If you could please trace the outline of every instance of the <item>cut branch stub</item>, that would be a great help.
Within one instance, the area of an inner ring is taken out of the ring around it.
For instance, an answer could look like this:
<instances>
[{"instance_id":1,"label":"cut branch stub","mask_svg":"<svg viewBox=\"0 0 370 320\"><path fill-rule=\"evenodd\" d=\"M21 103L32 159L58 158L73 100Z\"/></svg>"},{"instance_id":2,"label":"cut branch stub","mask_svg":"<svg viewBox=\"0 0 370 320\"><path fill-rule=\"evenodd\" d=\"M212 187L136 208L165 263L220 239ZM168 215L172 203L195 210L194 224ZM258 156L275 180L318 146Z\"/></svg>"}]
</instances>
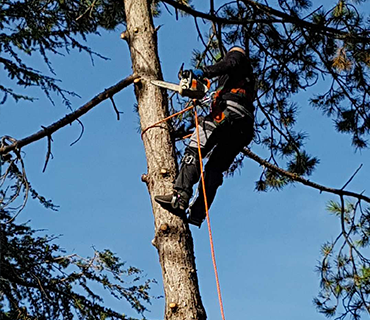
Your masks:
<instances>
[{"instance_id":1,"label":"cut branch stub","mask_svg":"<svg viewBox=\"0 0 370 320\"><path fill-rule=\"evenodd\" d=\"M122 40L126 40L126 42L128 38L127 37L127 32L125 31L121 33L120 37Z\"/></svg>"},{"instance_id":2,"label":"cut branch stub","mask_svg":"<svg viewBox=\"0 0 370 320\"><path fill-rule=\"evenodd\" d=\"M169 306L173 313L174 312L176 311L178 307L177 303L173 302L172 301L169 305Z\"/></svg>"},{"instance_id":3,"label":"cut branch stub","mask_svg":"<svg viewBox=\"0 0 370 320\"><path fill-rule=\"evenodd\" d=\"M164 223L166 224L162 224L160 227L161 230L163 231L167 231L169 228L168 224Z\"/></svg>"},{"instance_id":4,"label":"cut branch stub","mask_svg":"<svg viewBox=\"0 0 370 320\"><path fill-rule=\"evenodd\" d=\"M148 183L149 179L148 181L148 177L147 174L142 174L141 177L141 181L147 183Z\"/></svg>"},{"instance_id":5,"label":"cut branch stub","mask_svg":"<svg viewBox=\"0 0 370 320\"><path fill-rule=\"evenodd\" d=\"M160 168L160 173L163 177L167 177L170 173L167 169L163 168L161 170Z\"/></svg>"}]
</instances>

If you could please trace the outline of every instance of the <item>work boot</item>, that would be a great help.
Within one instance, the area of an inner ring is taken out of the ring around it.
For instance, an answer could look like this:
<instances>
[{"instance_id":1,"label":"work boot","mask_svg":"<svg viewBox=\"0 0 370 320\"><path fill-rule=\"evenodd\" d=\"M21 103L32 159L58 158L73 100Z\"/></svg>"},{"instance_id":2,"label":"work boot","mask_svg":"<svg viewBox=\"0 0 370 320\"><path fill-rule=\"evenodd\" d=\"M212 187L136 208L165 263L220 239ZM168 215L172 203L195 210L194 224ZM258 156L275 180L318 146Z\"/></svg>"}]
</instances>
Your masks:
<instances>
[{"instance_id":1,"label":"work boot","mask_svg":"<svg viewBox=\"0 0 370 320\"><path fill-rule=\"evenodd\" d=\"M160 204L163 208L171 213L180 217L185 217L185 212L188 207L189 200L189 196L184 192L179 192L175 191L171 194L165 195L159 195L154 197L155 201Z\"/></svg>"}]
</instances>

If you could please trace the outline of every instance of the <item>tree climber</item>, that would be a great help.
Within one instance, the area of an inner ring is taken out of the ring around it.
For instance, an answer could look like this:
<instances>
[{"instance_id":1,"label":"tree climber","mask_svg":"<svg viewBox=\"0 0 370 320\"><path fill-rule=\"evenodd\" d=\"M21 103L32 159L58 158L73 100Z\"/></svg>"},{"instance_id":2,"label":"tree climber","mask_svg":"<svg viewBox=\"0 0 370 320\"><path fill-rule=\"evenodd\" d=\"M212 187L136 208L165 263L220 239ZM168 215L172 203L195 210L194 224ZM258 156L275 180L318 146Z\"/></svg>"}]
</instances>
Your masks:
<instances>
[{"instance_id":1,"label":"tree climber","mask_svg":"<svg viewBox=\"0 0 370 320\"><path fill-rule=\"evenodd\" d=\"M198 69L191 70L197 78L213 78L218 76L218 86L210 113L199 121L199 134L202 157L210 155L204 171L206 194L209 208L214 199L217 189L223 183L223 172L228 170L238 153L251 142L254 132L254 109L253 102L255 95L255 82L252 68L249 60L243 48L235 46L231 48L222 60L210 66L206 66L202 70ZM165 209L176 215L185 218L189 204L189 200L193 192L193 185L198 182L200 175L200 169L196 131L193 132L183 157L179 174L176 179L173 193L168 195L157 195L154 200ZM203 195L202 184L198 185L198 196L189 209L188 222L200 227L206 215Z\"/></svg>"}]
</instances>

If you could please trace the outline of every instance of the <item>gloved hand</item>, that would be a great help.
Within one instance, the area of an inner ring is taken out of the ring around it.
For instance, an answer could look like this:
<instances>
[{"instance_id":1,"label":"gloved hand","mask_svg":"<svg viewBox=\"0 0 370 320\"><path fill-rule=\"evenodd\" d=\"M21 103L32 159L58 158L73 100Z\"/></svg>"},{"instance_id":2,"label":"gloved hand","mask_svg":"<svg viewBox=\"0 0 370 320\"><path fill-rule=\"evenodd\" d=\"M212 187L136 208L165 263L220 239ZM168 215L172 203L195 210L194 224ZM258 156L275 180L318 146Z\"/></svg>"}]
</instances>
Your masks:
<instances>
[{"instance_id":1,"label":"gloved hand","mask_svg":"<svg viewBox=\"0 0 370 320\"><path fill-rule=\"evenodd\" d=\"M204 76L204 72L200 69L192 69L192 72L196 78L203 78Z\"/></svg>"}]
</instances>

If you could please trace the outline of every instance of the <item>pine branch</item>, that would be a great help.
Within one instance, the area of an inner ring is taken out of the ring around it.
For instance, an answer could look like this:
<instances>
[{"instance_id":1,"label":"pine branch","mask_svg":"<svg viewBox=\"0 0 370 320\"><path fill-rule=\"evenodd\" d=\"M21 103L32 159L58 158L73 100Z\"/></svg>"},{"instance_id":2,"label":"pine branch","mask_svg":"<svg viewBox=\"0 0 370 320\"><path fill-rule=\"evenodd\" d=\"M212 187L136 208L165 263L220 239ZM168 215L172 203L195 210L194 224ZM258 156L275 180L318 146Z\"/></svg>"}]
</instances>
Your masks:
<instances>
[{"instance_id":1,"label":"pine branch","mask_svg":"<svg viewBox=\"0 0 370 320\"><path fill-rule=\"evenodd\" d=\"M195 10L190 7L177 2L173 0L162 0L162 2L166 3L177 9L181 10L195 17L199 17L216 23L227 25L248 25L255 22L268 24L275 23L290 23L296 25L300 25L305 28L314 30L321 34L328 33L341 39L350 38L355 38L368 44L369 40L369 37L363 37L333 28L322 25L312 23L308 21L290 15L270 7L251 0L243 0L245 5L254 7L257 10L269 15L273 15L283 20L272 20L271 17L268 19L228 19L219 17Z\"/></svg>"},{"instance_id":2,"label":"pine branch","mask_svg":"<svg viewBox=\"0 0 370 320\"><path fill-rule=\"evenodd\" d=\"M181 10L193 16L193 17L197 17L205 19L216 23L228 25L233 24L237 24L241 25L250 24L256 22L256 20L244 19L245 20L235 19L229 19L223 18L213 15L198 11L193 9L189 6L179 3L173 0L162 0L162 2L166 3L177 9Z\"/></svg>"},{"instance_id":3,"label":"pine branch","mask_svg":"<svg viewBox=\"0 0 370 320\"><path fill-rule=\"evenodd\" d=\"M261 165L290 179L294 181L302 183L304 185L320 190L320 192L326 192L339 195L340 196L348 196L356 198L360 200L363 200L370 203L370 198L362 194L357 193L340 189L330 188L316 183L308 180L294 173L289 172L272 164L269 162L261 158L257 155L252 152L249 148L244 148L243 151L244 154Z\"/></svg>"},{"instance_id":4,"label":"pine branch","mask_svg":"<svg viewBox=\"0 0 370 320\"><path fill-rule=\"evenodd\" d=\"M120 91L124 88L133 83L135 79L139 78L139 76L135 74L132 74L99 94L78 109L59 120L47 127L43 127L43 129L31 135L20 140L16 140L16 141L9 145L4 145L0 147L0 155L5 154L16 149L20 149L25 146L41 139L45 137L51 137L52 134L60 129L76 120L106 99L110 99L112 96Z\"/></svg>"}]
</instances>

